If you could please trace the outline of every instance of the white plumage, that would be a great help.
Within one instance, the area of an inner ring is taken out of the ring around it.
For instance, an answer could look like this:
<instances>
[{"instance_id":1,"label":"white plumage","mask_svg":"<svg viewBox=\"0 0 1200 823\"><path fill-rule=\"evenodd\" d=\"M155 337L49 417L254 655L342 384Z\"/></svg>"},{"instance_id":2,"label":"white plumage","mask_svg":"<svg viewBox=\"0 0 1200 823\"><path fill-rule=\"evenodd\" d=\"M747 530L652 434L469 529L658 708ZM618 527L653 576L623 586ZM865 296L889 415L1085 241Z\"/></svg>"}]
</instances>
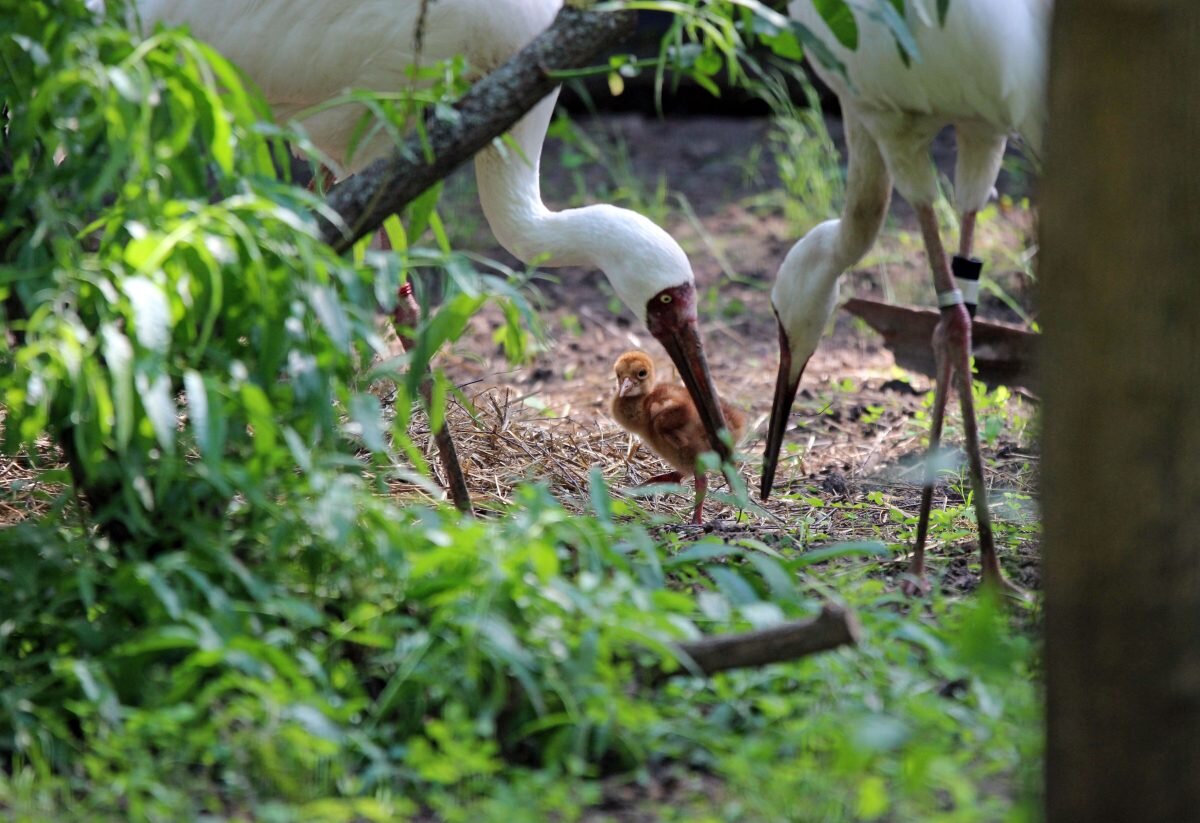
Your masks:
<instances>
[{"instance_id":1,"label":"white plumage","mask_svg":"<svg viewBox=\"0 0 1200 823\"><path fill-rule=\"evenodd\" d=\"M868 251L881 225L892 183L915 208L932 204L937 194L936 173L929 156L929 145L942 127L956 125L959 151L955 174L955 194L959 211L967 214L980 210L993 190L1008 134L1020 134L1035 153L1040 151L1044 119L1044 89L1050 0L951 0L944 28L939 26L930 3L909 2L907 19L920 51L920 61L904 65L891 30L878 21L858 12L859 44L853 52L840 44L809 0L799 0L790 4L789 15L815 32L846 68L845 76L812 60L813 68L840 98L846 127L850 165L843 218L821 224L793 247L782 264L773 293L772 304L792 339L792 377L796 378L816 346L835 304L837 278Z\"/></svg>"},{"instance_id":2,"label":"white plumage","mask_svg":"<svg viewBox=\"0 0 1200 823\"><path fill-rule=\"evenodd\" d=\"M438 0L428 3L419 54L415 34L421 3L416 0L138 0L135 7L143 26L187 25L195 37L207 42L240 67L261 88L277 119L288 120L353 90L400 91L412 84L409 69L415 64L428 65L463 54L475 74L484 74L504 62L550 25L561 6L561 0ZM476 164L481 204L499 242L522 261L549 267L571 265L595 267L605 272L621 300L644 322L647 302L662 289L694 283L688 257L671 237L651 221L631 211L604 205L554 212L545 207L540 192L538 163L557 91L532 110L512 132L519 150L494 145L479 154ZM311 140L334 162L338 175L356 172L393 148L389 135L381 129L348 154L363 109L357 104L342 104L307 116L301 121Z\"/></svg>"},{"instance_id":3,"label":"white plumage","mask_svg":"<svg viewBox=\"0 0 1200 823\"><path fill-rule=\"evenodd\" d=\"M552 23L563 0L432 0L426 4L419 49L416 36L422 0L135 0L133 25L185 25L237 65L260 87L278 120L294 118L356 89L386 92L405 91L414 81L410 69L463 55L475 75L485 74L510 58ZM560 211L547 209L541 197L539 166L543 143L557 96L557 89L533 108L510 132L516 147L495 142L476 156L476 174L482 208L499 242L522 261L544 266L583 265L603 270L618 295L666 348L697 404L715 448L726 453L717 433L725 425L697 329L694 276L685 253L665 231L640 214L604 204ZM348 156L363 111L360 104L342 104L305 115L301 121L311 140L346 174L360 169L393 147L385 131L379 130Z\"/></svg>"},{"instance_id":4,"label":"white plumage","mask_svg":"<svg viewBox=\"0 0 1200 823\"><path fill-rule=\"evenodd\" d=\"M907 19L921 58L906 65L891 31L879 21L860 13L855 16L859 27L859 46L854 52L838 43L810 0L796 0L789 4L789 15L815 32L846 67L846 77L816 62L813 67L841 100L859 111L930 117L940 127L949 123L981 122L1001 134L1016 132L1040 147L1044 113L1045 45L1052 2L1048 0L950 0L944 26L938 24L934 1L909 0Z\"/></svg>"},{"instance_id":5,"label":"white plumage","mask_svg":"<svg viewBox=\"0 0 1200 823\"><path fill-rule=\"evenodd\" d=\"M789 5L790 16L812 30L844 65L844 75L813 60L814 69L839 97L846 129L849 160L845 207L841 218L820 223L791 249L782 263L771 298L780 326L781 360L764 463L762 495L769 495L790 408L805 367L836 304L836 282L872 245L886 213L893 183L918 214L940 303L954 303L954 286L932 208L938 182L928 147L944 126L954 125L959 145L954 190L961 217L960 256L970 256L975 217L993 189L1009 134L1019 133L1035 153L1040 150L1043 130L1047 32L1053 0L950 0L944 25L938 22L934 0L906 0L906 19L919 51L919 59L906 66L890 29L858 8L854 10L859 36L855 51L840 45L810 0L796 0ZM945 308L934 346L940 362L938 399L943 408L949 381L968 372L970 320L961 305ZM958 382L966 425L987 578L1000 579L991 544L968 378ZM929 504L923 501L916 556L921 556ZM942 418L936 410L931 447L936 448Z\"/></svg>"}]
</instances>

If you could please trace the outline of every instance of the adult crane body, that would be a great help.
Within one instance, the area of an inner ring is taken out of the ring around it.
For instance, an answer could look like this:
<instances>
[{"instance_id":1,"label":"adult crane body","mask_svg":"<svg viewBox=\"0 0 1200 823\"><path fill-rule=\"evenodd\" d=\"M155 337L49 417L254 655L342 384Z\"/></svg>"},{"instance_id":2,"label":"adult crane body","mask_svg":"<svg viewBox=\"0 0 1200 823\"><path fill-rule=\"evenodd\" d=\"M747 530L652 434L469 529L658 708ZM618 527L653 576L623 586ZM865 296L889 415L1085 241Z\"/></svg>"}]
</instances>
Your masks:
<instances>
[{"instance_id":1,"label":"adult crane body","mask_svg":"<svg viewBox=\"0 0 1200 823\"><path fill-rule=\"evenodd\" d=\"M511 57L553 22L562 0L438 0L424 4L418 0L136 0L136 11L147 30L158 23L186 26L237 65L260 87L278 119L293 118L355 89L391 92L406 90L412 82L410 68L464 55L475 74L487 73ZM715 449L727 453L717 434L725 425L698 332L693 271L683 250L665 231L638 213L603 204L559 211L548 210L541 197L539 166L542 146L557 96L557 89L532 109L510 132L515 146L496 143L476 155L476 174L481 205L498 241L521 260L543 266L583 265L603 270L618 295L668 351L694 399ZM357 171L393 148L390 137L380 129L350 152L363 109L354 103L327 107L300 120L311 139L333 162L338 176ZM417 30L423 4L425 9L418 50Z\"/></svg>"},{"instance_id":2,"label":"adult crane body","mask_svg":"<svg viewBox=\"0 0 1200 823\"><path fill-rule=\"evenodd\" d=\"M854 9L858 30L857 49L842 47L810 0L797 0L789 5L789 15L817 34L845 68L844 74L812 60L814 68L841 100L849 158L845 205L841 218L820 223L788 252L771 295L779 325L781 358L764 461L762 497L770 494L788 416L804 369L835 306L837 281L843 272L861 258L875 241L887 210L893 184L916 211L943 315L933 341L939 371L930 450L937 448L949 384L954 380L961 403L978 518L985 579L1002 580L993 547L971 393L970 368L970 320L948 264L933 209L938 183L928 148L942 127L955 126L958 148L954 190L961 219L959 257L969 260L976 216L994 187L1009 134L1019 133L1035 153L1040 149L1043 128L1047 30L1052 0L951 0L944 22L938 20L934 2L907 1L906 19L919 51L919 58L904 63L892 32L880 21ZM920 576L932 486L930 475L924 488L913 571Z\"/></svg>"}]
</instances>

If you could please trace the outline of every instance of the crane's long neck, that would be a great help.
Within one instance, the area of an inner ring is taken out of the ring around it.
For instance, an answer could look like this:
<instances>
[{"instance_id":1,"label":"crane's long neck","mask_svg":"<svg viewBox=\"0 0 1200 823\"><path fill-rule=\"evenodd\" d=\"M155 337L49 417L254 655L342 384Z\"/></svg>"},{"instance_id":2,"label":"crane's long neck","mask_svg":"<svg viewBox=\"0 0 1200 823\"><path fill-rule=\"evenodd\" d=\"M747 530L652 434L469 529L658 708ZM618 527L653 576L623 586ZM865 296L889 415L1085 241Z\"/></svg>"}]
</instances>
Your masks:
<instances>
[{"instance_id":1,"label":"crane's long neck","mask_svg":"<svg viewBox=\"0 0 1200 823\"><path fill-rule=\"evenodd\" d=\"M836 288L839 277L868 251L879 232L890 201L891 181L886 165L877 145L852 113L844 110L849 162L846 189L846 201L841 218L819 224L791 248L781 267L772 296L772 303L788 335L792 353L792 368L798 374L815 349L836 302Z\"/></svg>"},{"instance_id":2,"label":"crane's long neck","mask_svg":"<svg viewBox=\"0 0 1200 823\"><path fill-rule=\"evenodd\" d=\"M835 219L819 224L794 245L783 260L772 294L772 304L780 322L785 330L792 355L792 378L797 376L815 350L836 303L837 283L841 274L861 256L856 239L848 236L855 227L844 219Z\"/></svg>"},{"instance_id":3,"label":"crane's long neck","mask_svg":"<svg viewBox=\"0 0 1200 823\"><path fill-rule=\"evenodd\" d=\"M481 151L476 158L476 175L481 206L492 230L500 244L522 261L552 267L571 265L599 265L590 252L593 239L577 231L578 221L570 212L552 212L543 203L540 187L540 160L545 136L558 94L556 89L529 111L513 128L506 139Z\"/></svg>"},{"instance_id":4,"label":"crane's long neck","mask_svg":"<svg viewBox=\"0 0 1200 823\"><path fill-rule=\"evenodd\" d=\"M476 156L476 173L481 205L492 230L500 244L524 262L550 267L585 266L603 270L620 299L644 322L647 302L664 289L694 282L690 264L683 250L664 230L639 213L605 204L555 211L548 209L542 199L540 187L540 155L558 91L544 98L513 127L507 139L484 149Z\"/></svg>"}]
</instances>

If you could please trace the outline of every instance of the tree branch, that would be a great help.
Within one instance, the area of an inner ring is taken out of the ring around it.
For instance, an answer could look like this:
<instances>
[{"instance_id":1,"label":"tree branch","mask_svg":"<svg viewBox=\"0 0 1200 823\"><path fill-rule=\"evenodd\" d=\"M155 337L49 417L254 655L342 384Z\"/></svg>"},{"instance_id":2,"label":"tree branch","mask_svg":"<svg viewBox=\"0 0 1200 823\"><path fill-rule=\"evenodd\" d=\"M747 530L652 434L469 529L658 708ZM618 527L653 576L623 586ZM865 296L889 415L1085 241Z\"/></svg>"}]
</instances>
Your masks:
<instances>
[{"instance_id":1,"label":"tree branch","mask_svg":"<svg viewBox=\"0 0 1200 823\"><path fill-rule=\"evenodd\" d=\"M326 204L340 216L342 226L318 215L322 238L340 252L345 250L360 238L374 232L387 217L402 210L406 205L506 131L560 83L553 73L584 67L599 53L626 38L636 26L636 11L599 12L584 11L564 6L550 27L508 61L475 84L454 106L459 117L430 120L425 143L411 138L403 148L335 186L330 192ZM434 160L427 163L426 145Z\"/></svg>"},{"instance_id":2,"label":"tree branch","mask_svg":"<svg viewBox=\"0 0 1200 823\"><path fill-rule=\"evenodd\" d=\"M710 675L730 669L756 667L792 660L845 645L857 645L860 628L854 615L841 607L826 605L818 617L809 621L798 621L744 633L715 636L677 644L680 656L694 663L668 671L658 670L647 673L645 680L652 685L674 676L701 674Z\"/></svg>"}]
</instances>

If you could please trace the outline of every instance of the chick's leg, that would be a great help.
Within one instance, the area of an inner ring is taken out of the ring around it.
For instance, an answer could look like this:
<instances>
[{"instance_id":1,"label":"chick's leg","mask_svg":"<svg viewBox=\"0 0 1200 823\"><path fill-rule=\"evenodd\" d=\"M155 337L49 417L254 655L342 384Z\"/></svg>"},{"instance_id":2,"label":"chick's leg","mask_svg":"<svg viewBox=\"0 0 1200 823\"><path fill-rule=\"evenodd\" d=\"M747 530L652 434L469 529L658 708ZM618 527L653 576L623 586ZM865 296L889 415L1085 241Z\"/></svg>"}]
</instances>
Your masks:
<instances>
[{"instance_id":1,"label":"chick's leg","mask_svg":"<svg viewBox=\"0 0 1200 823\"><path fill-rule=\"evenodd\" d=\"M629 436L629 444L624 459L625 464L629 462L637 452L640 446L640 440L635 435L631 434Z\"/></svg>"}]
</instances>

